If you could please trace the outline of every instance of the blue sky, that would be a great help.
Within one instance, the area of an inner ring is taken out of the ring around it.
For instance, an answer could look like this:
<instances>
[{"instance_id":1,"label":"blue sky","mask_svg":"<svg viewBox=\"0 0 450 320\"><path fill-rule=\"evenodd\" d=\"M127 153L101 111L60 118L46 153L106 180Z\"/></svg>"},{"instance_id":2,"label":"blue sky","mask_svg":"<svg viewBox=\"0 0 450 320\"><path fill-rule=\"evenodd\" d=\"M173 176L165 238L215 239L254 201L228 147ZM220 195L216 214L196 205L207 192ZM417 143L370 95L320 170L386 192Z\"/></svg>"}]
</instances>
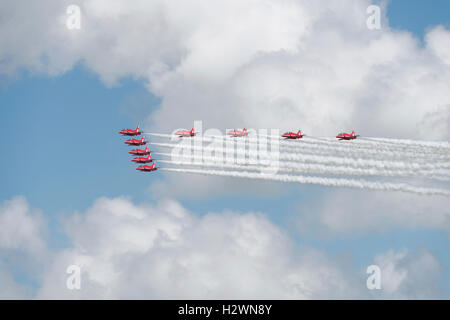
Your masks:
<instances>
[{"instance_id":1,"label":"blue sky","mask_svg":"<svg viewBox=\"0 0 450 320\"><path fill-rule=\"evenodd\" d=\"M445 0L435 0L431 1L417 0L412 1L404 0L391 0L387 8L390 25L393 28L403 30L407 30L414 33L418 38L423 38L425 32L431 27L441 24L448 27L449 25L449 17L450 3Z\"/></svg>"},{"instance_id":2,"label":"blue sky","mask_svg":"<svg viewBox=\"0 0 450 320\"><path fill-rule=\"evenodd\" d=\"M139 119L146 116L158 108L160 100L150 94L143 81L130 78L122 79L117 86L106 87L95 74L80 63L74 69L62 75L54 77L24 72L12 78L4 77L1 82L0 97L0 139L2 147L2 156L0 162L0 174L2 181L0 188L0 202L18 195L24 195L32 207L41 209L51 224L51 244L54 248L67 246L66 239L58 231L58 220L77 211L83 212L99 197L114 197L125 195L137 202L155 201L150 194L150 184L163 178L160 173L145 175L138 173L129 161L128 151L117 131L124 128L134 128ZM340 237L329 240L321 240L301 237L290 225L290 217L301 202L316 197L321 191L322 187L287 185L285 194L272 198L253 196L228 196L203 199L181 199L182 204L199 215L213 211L218 212L229 209L241 212L260 211L267 213L270 219L282 227L301 243L314 245L334 255L349 253L353 256L355 269L360 269L369 264L374 255L392 248L396 249L426 247L438 256L445 270L450 270L450 254L448 250L448 234L442 232L421 230L415 231L393 230L372 235ZM387 8L391 27L411 31L420 39L429 26L449 23L450 2L443 0L421 1L392 0ZM450 297L450 274L444 272L445 277L446 297ZM167 132L172 131L171 125L167 123Z\"/></svg>"}]
</instances>

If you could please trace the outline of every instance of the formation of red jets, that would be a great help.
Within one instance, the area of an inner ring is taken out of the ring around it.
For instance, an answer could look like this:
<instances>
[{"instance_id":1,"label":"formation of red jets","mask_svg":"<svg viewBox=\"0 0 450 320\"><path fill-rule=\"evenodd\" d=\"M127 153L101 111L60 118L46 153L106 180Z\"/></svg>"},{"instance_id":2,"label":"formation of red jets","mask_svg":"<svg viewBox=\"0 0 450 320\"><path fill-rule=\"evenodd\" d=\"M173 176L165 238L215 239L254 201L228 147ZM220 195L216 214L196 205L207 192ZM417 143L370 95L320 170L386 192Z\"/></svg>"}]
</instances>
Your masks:
<instances>
[{"instance_id":1,"label":"formation of red jets","mask_svg":"<svg viewBox=\"0 0 450 320\"><path fill-rule=\"evenodd\" d=\"M138 164L144 164L136 168L136 170L147 172L156 171L157 169L156 165L151 157L151 152L147 145L144 150L140 149L134 149L128 152L135 157L131 161ZM137 138L126 140L124 143L130 146L142 146L148 144L143 135L141 139L135 139ZM143 134L137 125L137 129L124 129L119 131L119 134L126 136L138 136ZM286 132L281 135L282 138L289 139L300 139L305 136L299 129L298 132ZM248 129L244 128L241 130L232 130L227 132L227 135L233 137L244 137L248 135ZM340 133L335 137L340 140L353 140L360 136L356 135L354 131L350 133ZM196 134L193 127L191 130L181 130L174 133L181 138L184 137L194 137ZM150 165L147 163L153 163Z\"/></svg>"},{"instance_id":2,"label":"formation of red jets","mask_svg":"<svg viewBox=\"0 0 450 320\"><path fill-rule=\"evenodd\" d=\"M131 161L138 164L143 164L145 165L137 166L136 170L147 172L156 171L157 169L156 165L151 157L151 153L148 146L144 150L140 149L136 149L129 151L129 155L138 156L134 158ZM135 130L129 129L124 129L119 131L119 134L122 134L124 136L138 136L142 134L138 125ZM142 146L148 144L145 140L144 136L140 139L130 139L125 141L124 143L131 146ZM150 166L147 164L153 162Z\"/></svg>"},{"instance_id":3,"label":"formation of red jets","mask_svg":"<svg viewBox=\"0 0 450 320\"><path fill-rule=\"evenodd\" d=\"M289 139L300 139L304 137L306 135L301 132L301 130L296 131L298 132L286 132L281 135L282 138ZM336 137L337 139L342 140L353 140L360 136L355 134L354 130L352 133L339 133ZM243 130L232 130L226 133L230 136L233 137L243 137L248 135L248 132L246 128L241 129Z\"/></svg>"}]
</instances>

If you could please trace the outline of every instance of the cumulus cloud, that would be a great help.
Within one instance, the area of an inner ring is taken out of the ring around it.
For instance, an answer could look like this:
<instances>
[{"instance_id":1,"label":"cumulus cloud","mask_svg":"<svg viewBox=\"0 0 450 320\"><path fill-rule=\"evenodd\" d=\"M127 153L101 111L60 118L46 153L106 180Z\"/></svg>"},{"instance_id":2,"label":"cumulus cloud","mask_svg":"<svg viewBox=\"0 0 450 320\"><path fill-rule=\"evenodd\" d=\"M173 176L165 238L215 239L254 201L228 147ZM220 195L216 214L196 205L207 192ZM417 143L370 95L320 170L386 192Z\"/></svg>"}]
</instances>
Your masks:
<instances>
[{"instance_id":1,"label":"cumulus cloud","mask_svg":"<svg viewBox=\"0 0 450 320\"><path fill-rule=\"evenodd\" d=\"M261 213L238 214L233 212L213 213L197 218L173 200L165 200L155 206L135 205L125 198L99 199L85 214L75 216L68 223L67 232L74 245L56 256L54 264L46 275L38 297L43 298L61 297L66 298L217 298L284 298L347 297L358 296L358 289L353 286L357 280L347 273L344 268L321 253L311 249L304 250L298 258L293 255L292 241L287 237ZM82 267L82 291L70 291L65 287L66 269L71 263Z\"/></svg>"},{"instance_id":2,"label":"cumulus cloud","mask_svg":"<svg viewBox=\"0 0 450 320\"><path fill-rule=\"evenodd\" d=\"M257 212L240 213L228 211L198 216L190 212L174 200L166 199L152 205L146 204L136 205L126 198L100 198L85 213L76 212L65 221L65 232L71 243L66 249L53 249L52 254L38 256L49 261L42 267L36 268L40 260L28 260L21 263L32 264L32 268L25 268L16 262L12 263L4 250L0 251L0 297L4 298L75 299L149 298L196 299L209 298L260 299L369 298L432 298L441 296L438 285L442 272L439 260L425 249L415 252L404 251L400 252L389 251L375 257L374 261L382 270L382 291L375 294L366 288L366 275L364 270L356 270L348 257L331 257L320 250L297 243L282 230L271 222L265 214ZM35 226L16 233L4 233L3 244L7 243L10 252L21 251L23 246L14 245L27 233L38 243L45 245L44 237L32 231L41 228L41 220L32 218L27 224ZM81 267L81 290L69 290L65 284L69 276L67 270L72 264ZM15 212L28 211L25 198L16 198L2 204L2 218L14 208ZM24 277L33 278L36 284L27 286L19 272L38 268L40 273L32 272ZM11 218L17 217L17 222L8 222L11 227L24 220L20 213Z\"/></svg>"},{"instance_id":3,"label":"cumulus cloud","mask_svg":"<svg viewBox=\"0 0 450 320\"><path fill-rule=\"evenodd\" d=\"M24 251L32 254L37 252L40 253L45 249L46 245L44 241L44 236L46 232L46 225L44 220L40 211L30 209L28 203L24 197L16 197L12 199L4 202L0 206L0 249L6 250L10 249L15 250Z\"/></svg>"},{"instance_id":4,"label":"cumulus cloud","mask_svg":"<svg viewBox=\"0 0 450 320\"><path fill-rule=\"evenodd\" d=\"M397 299L436 299L443 295L443 289L439 284L442 279L442 266L435 256L425 248L421 248L416 252L410 252L406 251L395 252L391 250L375 257L374 263L380 267L381 273L381 281L382 291L379 292L381 297L387 297Z\"/></svg>"},{"instance_id":5,"label":"cumulus cloud","mask_svg":"<svg viewBox=\"0 0 450 320\"><path fill-rule=\"evenodd\" d=\"M286 191L286 186L276 182L258 181L241 179L237 184L235 178L213 177L179 173L174 174L170 173L166 173L163 180L156 181L151 185L149 190L152 197L157 198L164 196L170 196L179 199L204 199L214 197L224 197L233 195L248 196L263 196L266 198L276 198L282 196Z\"/></svg>"},{"instance_id":6,"label":"cumulus cloud","mask_svg":"<svg viewBox=\"0 0 450 320\"><path fill-rule=\"evenodd\" d=\"M28 298L28 299L32 297L32 291L30 287L24 286L18 283L15 278L10 269L11 268L0 260L0 300L9 299L23 299Z\"/></svg>"},{"instance_id":7,"label":"cumulus cloud","mask_svg":"<svg viewBox=\"0 0 450 320\"><path fill-rule=\"evenodd\" d=\"M127 75L145 80L151 91L162 99L161 107L151 117L149 122L154 129L165 129L169 123L174 127L187 126L192 120L203 119L210 126L221 128L240 126L295 128L300 126L312 134L331 134L340 129L352 127L367 135L382 135L431 139L448 139L450 95L446 85L450 80L449 45L450 32L443 27L436 27L427 34L424 48L410 33L391 29L384 15L381 30L368 30L366 9L372 2L351 0L322 2L294 0L270 1L185 1L179 2L155 1L136 1L131 5L125 1L77 1L82 11L82 30L68 31L65 25L67 1L54 2L28 1L26 11L17 1L6 1L0 10L10 18L2 20L0 38L2 45L0 52L2 73L10 74L21 68L57 74L70 70L79 60L94 71L110 86Z\"/></svg>"},{"instance_id":8,"label":"cumulus cloud","mask_svg":"<svg viewBox=\"0 0 450 320\"><path fill-rule=\"evenodd\" d=\"M331 258L319 250L297 244L279 228L271 223L264 214L255 212L243 213L232 212L212 213L199 217L189 212L174 200L165 200L155 205L135 205L125 198L101 198L84 213L74 215L67 225L67 232L73 245L55 255L54 264L48 269L38 293L38 298L165 298L180 299L225 298L246 299L250 298L301 299L324 298L369 298L373 295L366 288L366 273L355 270L348 259ZM384 298L408 297L408 290L422 290L424 294L416 297L427 297L429 292L435 294L434 287L440 276L437 259L428 254L415 256L403 253L388 252L374 259L386 273ZM67 290L65 282L67 278L66 268L74 264L80 266L82 271L81 290ZM419 280L422 268L428 272L427 281ZM418 287L410 288L416 281L420 281Z\"/></svg>"},{"instance_id":9,"label":"cumulus cloud","mask_svg":"<svg viewBox=\"0 0 450 320\"><path fill-rule=\"evenodd\" d=\"M332 0L321 2L304 0L200 1L133 1L133 5L121 0L27 1L26 7L13 0L2 2L1 15L9 17L0 21L0 74L12 75L23 69L57 75L70 70L79 62L95 72L106 85L117 85L124 76L143 80L150 91L161 99L161 104L146 120L145 126L152 131L167 131L171 128L191 126L194 120L203 120L205 127L225 128L249 127L279 128L289 130L300 128L311 135L334 135L337 131L354 129L362 135L435 140L448 140L450 136L450 69L449 48L450 31L440 25L426 33L424 45L410 33L390 28L386 13L386 2L381 0L382 24L380 30L368 30L366 23L368 18L367 7L373 3L369 0ZM74 3L81 7L81 30L68 30L66 8ZM209 184L221 184L217 189L227 189L228 184L207 177ZM168 181L168 191L176 187L176 183Z\"/></svg>"},{"instance_id":10,"label":"cumulus cloud","mask_svg":"<svg viewBox=\"0 0 450 320\"><path fill-rule=\"evenodd\" d=\"M47 223L39 210L31 209L26 199L22 195L9 200L7 200L0 204L0 299L9 299L28 298L32 297L32 288L27 285L20 284L16 279L26 274L30 277L41 279L41 275L46 265L49 261L50 255L46 240L47 232Z\"/></svg>"},{"instance_id":11,"label":"cumulus cloud","mask_svg":"<svg viewBox=\"0 0 450 320\"><path fill-rule=\"evenodd\" d=\"M193 120L200 119L208 126L221 128L248 127L300 128L312 135L330 135L343 128L355 129L362 134L429 139L449 139L450 90L449 30L438 26L427 33L424 46L409 33L390 29L384 16L382 30L369 30L366 26L368 0L299 1L294 0L208 1L132 1L106 0L76 1L27 1L26 5L12 0L2 2L0 28L0 74L13 75L22 70L56 76L69 71L80 62L95 72L106 85L117 85L123 77L142 79L153 94L161 98L161 106L148 119L147 128L153 130L190 126ZM38 297L206 297L270 297L303 298L326 297L366 297L367 291L360 286L361 279L347 272L348 268L312 249L305 250L297 257L291 240L259 213L212 213L200 218L186 211L179 203L169 200L154 206L136 205L124 198L108 199L99 200L83 214L75 214L66 229L73 246L57 253L42 280ZM418 199L403 195L350 197L343 192L316 210L317 217L305 216L334 233L384 229L384 221L413 228L421 226L448 230L448 213L441 198ZM41 219L19 198L3 204L0 213L0 239L1 253L9 251L39 252L45 250ZM389 253L379 259L388 266L396 285L389 289L389 296L403 296L412 282L406 280L413 272L402 272L416 267L404 253ZM70 291L65 288L66 269L69 264L81 264L83 272L83 291ZM82 29L69 31L66 27L66 7L74 3L81 5ZM436 261L426 253L418 256L435 274L439 273ZM12 274L0 271L0 278L8 284ZM225 186L204 188L204 192L226 190ZM167 189L181 182L176 179L162 186ZM215 186L213 179L199 183ZM245 280L239 282L229 281L235 277Z\"/></svg>"},{"instance_id":12,"label":"cumulus cloud","mask_svg":"<svg viewBox=\"0 0 450 320\"><path fill-rule=\"evenodd\" d=\"M320 195L309 203L304 203L299 206L299 214L292 218L301 231L319 236L330 237L338 235L357 235L387 231L398 228L413 230L425 229L450 231L450 212L448 208L448 198L436 196L424 197L402 193L368 192L357 190L340 190Z\"/></svg>"},{"instance_id":13,"label":"cumulus cloud","mask_svg":"<svg viewBox=\"0 0 450 320\"><path fill-rule=\"evenodd\" d=\"M426 41L430 49L436 56L440 60L445 64L450 65L450 54L448 49L450 46L450 35L448 31L442 26L438 26L430 31L426 36Z\"/></svg>"}]
</instances>

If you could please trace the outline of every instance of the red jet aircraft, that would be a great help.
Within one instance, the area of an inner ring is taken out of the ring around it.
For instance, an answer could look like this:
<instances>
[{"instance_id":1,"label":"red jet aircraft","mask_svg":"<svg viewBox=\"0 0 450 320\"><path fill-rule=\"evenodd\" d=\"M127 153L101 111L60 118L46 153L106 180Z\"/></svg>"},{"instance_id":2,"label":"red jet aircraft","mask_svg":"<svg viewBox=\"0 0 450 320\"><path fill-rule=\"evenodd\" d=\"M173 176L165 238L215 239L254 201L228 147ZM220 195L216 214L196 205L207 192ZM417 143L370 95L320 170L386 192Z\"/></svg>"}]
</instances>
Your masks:
<instances>
[{"instance_id":1,"label":"red jet aircraft","mask_svg":"<svg viewBox=\"0 0 450 320\"><path fill-rule=\"evenodd\" d=\"M178 135L180 137L191 137L196 135L195 131L194 133L194 129L193 127L190 131L186 130L182 130L175 132L175 135Z\"/></svg>"},{"instance_id":2,"label":"red jet aircraft","mask_svg":"<svg viewBox=\"0 0 450 320\"><path fill-rule=\"evenodd\" d=\"M290 139L299 139L303 137L305 135L301 133L301 129L300 131L299 129L297 133L293 132L287 132L282 135L283 138Z\"/></svg>"},{"instance_id":3,"label":"red jet aircraft","mask_svg":"<svg viewBox=\"0 0 450 320\"><path fill-rule=\"evenodd\" d=\"M139 124L135 130L129 129L124 129L118 132L121 134L125 136L137 136L142 134L142 133L139 128Z\"/></svg>"},{"instance_id":4,"label":"red jet aircraft","mask_svg":"<svg viewBox=\"0 0 450 320\"><path fill-rule=\"evenodd\" d=\"M246 128L245 129L244 127L242 131L238 130L233 130L228 132L227 134L233 137L240 137L247 136L248 134L248 132Z\"/></svg>"},{"instance_id":5,"label":"red jet aircraft","mask_svg":"<svg viewBox=\"0 0 450 320\"><path fill-rule=\"evenodd\" d=\"M136 156L141 156L150 155L150 152L148 146L143 150L141 149L136 149L129 151L129 154Z\"/></svg>"},{"instance_id":6,"label":"red jet aircraft","mask_svg":"<svg viewBox=\"0 0 450 320\"><path fill-rule=\"evenodd\" d=\"M353 140L360 136L359 135L355 135L355 133L353 130L351 134L345 133L339 133L336 137L337 139L342 140Z\"/></svg>"},{"instance_id":7,"label":"red jet aircraft","mask_svg":"<svg viewBox=\"0 0 450 320\"><path fill-rule=\"evenodd\" d=\"M131 161L132 161L136 163L145 163L143 164L153 162L153 160L152 160L150 155L146 156L148 157L137 157L132 159Z\"/></svg>"},{"instance_id":8,"label":"red jet aircraft","mask_svg":"<svg viewBox=\"0 0 450 320\"><path fill-rule=\"evenodd\" d=\"M137 167L137 168L135 169L140 171L147 172L156 171L157 169L156 164L154 163L151 165L145 165Z\"/></svg>"},{"instance_id":9,"label":"red jet aircraft","mask_svg":"<svg viewBox=\"0 0 450 320\"><path fill-rule=\"evenodd\" d=\"M144 137L142 137L141 140L134 139L126 140L125 143L131 146L139 146L147 144L147 143L144 139Z\"/></svg>"}]
</instances>

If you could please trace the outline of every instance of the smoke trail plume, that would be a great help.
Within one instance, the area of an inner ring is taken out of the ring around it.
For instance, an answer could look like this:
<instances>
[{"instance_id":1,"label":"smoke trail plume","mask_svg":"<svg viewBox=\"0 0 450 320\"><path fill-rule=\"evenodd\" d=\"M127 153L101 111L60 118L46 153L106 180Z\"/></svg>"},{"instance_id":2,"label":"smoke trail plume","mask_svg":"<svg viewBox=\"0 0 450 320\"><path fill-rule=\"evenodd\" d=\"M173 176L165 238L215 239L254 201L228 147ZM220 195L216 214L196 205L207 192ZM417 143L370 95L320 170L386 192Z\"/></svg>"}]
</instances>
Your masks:
<instances>
[{"instance_id":1,"label":"smoke trail plume","mask_svg":"<svg viewBox=\"0 0 450 320\"><path fill-rule=\"evenodd\" d=\"M294 182L304 184L316 184L326 186L330 186L345 187L365 189L391 191L397 191L413 193L421 195L435 195L450 196L450 191L445 189L416 187L414 186L402 183L376 182L361 180L357 180L341 178L331 178L310 176L286 175L262 174L243 171L227 171L207 170L191 169L161 168L161 170L173 172L177 172L217 176L221 176L263 180L285 182Z\"/></svg>"}]
</instances>

